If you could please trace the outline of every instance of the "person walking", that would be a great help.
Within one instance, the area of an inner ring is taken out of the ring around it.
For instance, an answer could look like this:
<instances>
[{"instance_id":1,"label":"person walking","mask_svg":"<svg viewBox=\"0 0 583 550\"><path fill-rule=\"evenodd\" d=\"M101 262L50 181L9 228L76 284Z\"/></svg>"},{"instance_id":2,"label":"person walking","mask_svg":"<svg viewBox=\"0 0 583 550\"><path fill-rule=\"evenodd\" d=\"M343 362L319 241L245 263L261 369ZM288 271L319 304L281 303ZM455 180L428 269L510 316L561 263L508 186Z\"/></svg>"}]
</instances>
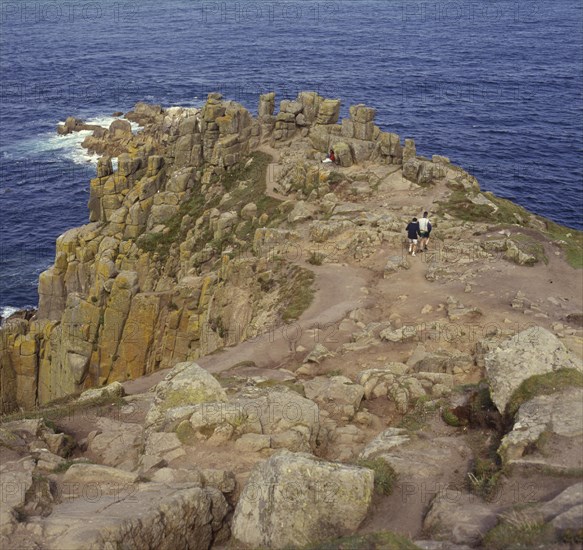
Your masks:
<instances>
[{"instance_id":1,"label":"person walking","mask_svg":"<svg viewBox=\"0 0 583 550\"><path fill-rule=\"evenodd\" d=\"M417 245L419 234L419 223L416 217L413 217L411 223L410 221L406 228L407 234L409 241L409 252L412 256L416 256Z\"/></svg>"},{"instance_id":2,"label":"person walking","mask_svg":"<svg viewBox=\"0 0 583 550\"><path fill-rule=\"evenodd\" d=\"M428 213L429 212L425 211L422 218L419 219L419 237L420 235L419 248L420 250L427 251L428 247L427 248L432 227L430 221L428 217Z\"/></svg>"}]
</instances>

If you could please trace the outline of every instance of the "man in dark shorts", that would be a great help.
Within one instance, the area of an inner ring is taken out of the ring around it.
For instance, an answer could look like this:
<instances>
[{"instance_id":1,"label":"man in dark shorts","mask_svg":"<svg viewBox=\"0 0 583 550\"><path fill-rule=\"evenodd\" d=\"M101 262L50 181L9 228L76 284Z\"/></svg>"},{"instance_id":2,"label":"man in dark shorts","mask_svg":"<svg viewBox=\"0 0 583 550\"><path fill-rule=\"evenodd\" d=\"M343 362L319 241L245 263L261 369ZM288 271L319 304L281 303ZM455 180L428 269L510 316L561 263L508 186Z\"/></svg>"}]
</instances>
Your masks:
<instances>
[{"instance_id":1,"label":"man in dark shorts","mask_svg":"<svg viewBox=\"0 0 583 550\"><path fill-rule=\"evenodd\" d=\"M419 223L416 217L413 217L412 221L408 224L406 228L407 234L409 241L409 252L412 256L416 255L417 244L419 235Z\"/></svg>"},{"instance_id":2,"label":"man in dark shorts","mask_svg":"<svg viewBox=\"0 0 583 550\"><path fill-rule=\"evenodd\" d=\"M424 251L428 250L427 246L429 239L431 231L431 224L428 218L428 213L427 211L423 213L423 217L419 221L419 231L420 241L419 246L420 250L424 250Z\"/></svg>"}]
</instances>

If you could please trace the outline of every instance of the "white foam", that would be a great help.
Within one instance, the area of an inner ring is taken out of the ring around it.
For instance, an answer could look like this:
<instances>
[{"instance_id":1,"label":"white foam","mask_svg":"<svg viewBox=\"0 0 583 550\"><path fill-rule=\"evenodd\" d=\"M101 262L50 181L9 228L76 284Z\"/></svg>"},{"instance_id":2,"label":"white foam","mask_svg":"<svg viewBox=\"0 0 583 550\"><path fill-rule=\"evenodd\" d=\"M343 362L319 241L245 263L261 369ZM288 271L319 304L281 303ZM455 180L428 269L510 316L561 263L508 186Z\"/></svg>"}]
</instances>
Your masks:
<instances>
[{"instance_id":1,"label":"white foam","mask_svg":"<svg viewBox=\"0 0 583 550\"><path fill-rule=\"evenodd\" d=\"M60 156L72 161L77 164L89 164L96 165L101 155L95 154L90 154L81 145L84 139L92 134L93 130L83 130L65 135L60 135L53 133L45 137L44 141L43 151L52 151ZM98 116L83 121L87 124L97 125L108 129L112 122L116 120L125 120L120 117L104 116ZM134 133L139 129L139 125L134 122L130 122L132 130ZM60 121L59 124L64 124L64 121Z\"/></svg>"},{"instance_id":2,"label":"white foam","mask_svg":"<svg viewBox=\"0 0 583 550\"><path fill-rule=\"evenodd\" d=\"M21 309L16 307L10 306L5 306L0 308L0 317L2 317L2 319L6 319L8 317Z\"/></svg>"}]
</instances>

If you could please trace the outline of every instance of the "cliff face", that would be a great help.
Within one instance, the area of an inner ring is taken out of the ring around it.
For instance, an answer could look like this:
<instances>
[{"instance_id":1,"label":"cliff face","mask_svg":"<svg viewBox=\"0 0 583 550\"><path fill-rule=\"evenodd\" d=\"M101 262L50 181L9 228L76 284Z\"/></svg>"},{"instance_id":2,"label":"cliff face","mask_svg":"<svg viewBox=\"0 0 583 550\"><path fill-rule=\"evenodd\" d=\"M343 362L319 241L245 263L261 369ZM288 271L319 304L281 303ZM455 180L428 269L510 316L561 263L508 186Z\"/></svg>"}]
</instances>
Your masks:
<instances>
[{"instance_id":1,"label":"cliff face","mask_svg":"<svg viewBox=\"0 0 583 550\"><path fill-rule=\"evenodd\" d=\"M274 199L264 194L274 166L265 150L275 151L295 140L310 150L311 159L333 148L342 168L371 161L381 165L403 165L404 176L419 183L430 181L440 164L417 159L413 140L406 140L403 149L398 135L383 132L374 124L375 110L362 105L350 107L350 117L339 124L340 101L325 99L312 92L302 92L295 101L282 101L279 113L275 116L275 94L261 95L256 119L238 103L223 100L219 94L210 94L203 110L176 108L167 109L139 103L126 117L144 128L133 136L128 122L117 121L107 130L97 128L83 146L103 154L90 185L90 224L69 230L57 239L54 265L39 277L39 311L34 321L11 321L2 330L0 347L2 412L19 407L30 408L89 387L130 379L201 356L255 335L278 323L295 294L288 289L302 280L300 271L281 258L274 262L274 247L288 243L291 236L276 229L289 213ZM272 189L316 201L330 191L330 172L304 163L301 154L282 164L283 171ZM110 155L119 155L116 171Z\"/></svg>"}]
</instances>

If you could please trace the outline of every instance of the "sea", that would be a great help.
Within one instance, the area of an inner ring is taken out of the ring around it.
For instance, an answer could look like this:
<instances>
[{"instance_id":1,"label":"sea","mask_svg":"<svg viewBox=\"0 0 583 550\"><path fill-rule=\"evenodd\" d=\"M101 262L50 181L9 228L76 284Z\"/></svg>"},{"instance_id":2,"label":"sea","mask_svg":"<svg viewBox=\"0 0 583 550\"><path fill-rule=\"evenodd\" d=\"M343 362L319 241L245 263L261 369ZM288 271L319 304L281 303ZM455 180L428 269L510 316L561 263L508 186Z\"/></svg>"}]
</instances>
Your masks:
<instances>
[{"instance_id":1,"label":"sea","mask_svg":"<svg viewBox=\"0 0 583 550\"><path fill-rule=\"evenodd\" d=\"M513 200L534 212L573 228L583 229L583 3L573 0L484 1L348 0L315 1L83 0L0 1L0 316L38 303L37 276L53 262L56 238L66 230L88 222L89 180L95 175L96 161L79 146L87 133L58 136L55 129L68 115L106 126L114 119L113 112L130 110L137 101L199 107L209 92L217 91L256 112L259 94L274 90L278 99L293 98L301 90L314 90L327 97L342 98L344 116L350 104L365 103L378 109L376 123L384 130L415 139L419 155L443 154L476 176L484 189Z\"/></svg>"}]
</instances>

